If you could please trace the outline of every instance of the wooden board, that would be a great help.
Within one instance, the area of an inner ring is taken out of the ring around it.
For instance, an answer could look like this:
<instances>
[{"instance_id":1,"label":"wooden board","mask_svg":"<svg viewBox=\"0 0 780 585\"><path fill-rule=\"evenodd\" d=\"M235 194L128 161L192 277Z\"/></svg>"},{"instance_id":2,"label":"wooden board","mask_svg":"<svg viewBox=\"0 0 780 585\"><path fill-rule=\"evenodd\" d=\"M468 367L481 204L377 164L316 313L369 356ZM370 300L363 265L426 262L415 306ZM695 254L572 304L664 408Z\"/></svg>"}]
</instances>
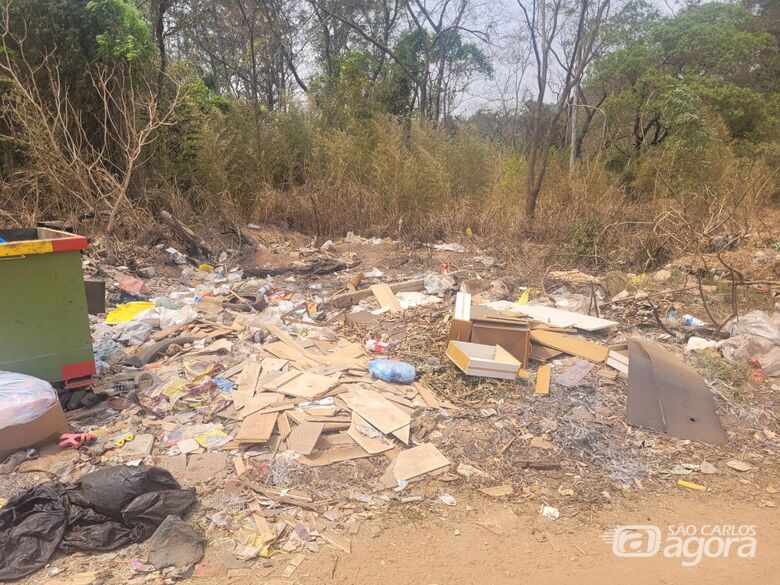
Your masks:
<instances>
[{"instance_id":1,"label":"wooden board","mask_svg":"<svg viewBox=\"0 0 780 585\"><path fill-rule=\"evenodd\" d=\"M574 336L536 329L531 332L531 339L535 342L548 347L562 351L569 354L596 362L605 362L610 350L606 347Z\"/></svg>"},{"instance_id":2,"label":"wooden board","mask_svg":"<svg viewBox=\"0 0 780 585\"><path fill-rule=\"evenodd\" d=\"M274 412L272 413L254 413L245 418L235 437L236 443L248 443L250 444L267 442L274 430L278 414Z\"/></svg>"},{"instance_id":3,"label":"wooden board","mask_svg":"<svg viewBox=\"0 0 780 585\"><path fill-rule=\"evenodd\" d=\"M437 470L450 465L450 461L431 443L427 443L407 450L401 451L395 461L393 470L393 474L396 480L403 480L407 481L429 472Z\"/></svg>"},{"instance_id":4,"label":"wooden board","mask_svg":"<svg viewBox=\"0 0 780 585\"><path fill-rule=\"evenodd\" d=\"M366 288L353 292L348 292L336 295L331 297L330 301L335 307L340 308L349 307L363 299L370 297L373 293L370 288ZM390 283L389 287L393 293L401 292L420 291L424 290L424 278L391 284ZM466 276L468 272L465 270L454 271L448 274L457 280Z\"/></svg>"},{"instance_id":5,"label":"wooden board","mask_svg":"<svg viewBox=\"0 0 780 585\"><path fill-rule=\"evenodd\" d=\"M519 305L514 309L540 322L556 327L561 327L565 328L572 327L586 331L596 331L606 329L618 325L617 322L570 311L549 307L534 305Z\"/></svg>"},{"instance_id":6,"label":"wooden board","mask_svg":"<svg viewBox=\"0 0 780 585\"><path fill-rule=\"evenodd\" d=\"M535 388L535 393L538 395L545 395L549 394L552 367L547 364L538 367Z\"/></svg>"},{"instance_id":7,"label":"wooden board","mask_svg":"<svg viewBox=\"0 0 780 585\"><path fill-rule=\"evenodd\" d=\"M367 452L371 454L376 454L385 452L393 448L393 442L382 436L374 438L361 433L358 427L376 430L366 421L356 413L352 413L352 422L347 434L360 446Z\"/></svg>"},{"instance_id":8,"label":"wooden board","mask_svg":"<svg viewBox=\"0 0 780 585\"><path fill-rule=\"evenodd\" d=\"M265 387L283 394L299 398L313 399L328 392L334 386L338 384L338 378L313 374L306 372L286 372L266 385Z\"/></svg>"},{"instance_id":9,"label":"wooden board","mask_svg":"<svg viewBox=\"0 0 780 585\"><path fill-rule=\"evenodd\" d=\"M531 343L531 347L529 357L533 360L543 362L554 358L562 354L562 351L547 347L539 344Z\"/></svg>"},{"instance_id":10,"label":"wooden board","mask_svg":"<svg viewBox=\"0 0 780 585\"><path fill-rule=\"evenodd\" d=\"M237 388L230 394L237 409L243 407L246 403L254 394L256 390L257 383L262 371L262 364L259 362L245 362L242 370L238 377L237 384Z\"/></svg>"},{"instance_id":11,"label":"wooden board","mask_svg":"<svg viewBox=\"0 0 780 585\"><path fill-rule=\"evenodd\" d=\"M393 435L405 444L407 445L409 444L411 423L410 423L392 432Z\"/></svg>"},{"instance_id":12,"label":"wooden board","mask_svg":"<svg viewBox=\"0 0 780 585\"><path fill-rule=\"evenodd\" d=\"M290 434L291 430L290 422L287 416L286 412L281 412L278 417L277 422L278 431L281 438L284 439Z\"/></svg>"},{"instance_id":13,"label":"wooden board","mask_svg":"<svg viewBox=\"0 0 780 585\"><path fill-rule=\"evenodd\" d=\"M396 431L410 424L411 418L391 402L378 393L362 387L357 387L341 395L342 400L347 404L352 411L357 413L380 431L386 434Z\"/></svg>"},{"instance_id":14,"label":"wooden board","mask_svg":"<svg viewBox=\"0 0 780 585\"><path fill-rule=\"evenodd\" d=\"M383 284L377 284L370 287L373 294L382 308L387 308L392 313L402 312L402 309L400 304L394 293L387 284L381 283Z\"/></svg>"},{"instance_id":15,"label":"wooden board","mask_svg":"<svg viewBox=\"0 0 780 585\"><path fill-rule=\"evenodd\" d=\"M347 446L345 447L335 447L324 451L316 452L310 455L301 456L296 460L302 464L311 467L329 465L334 463L372 456L360 446Z\"/></svg>"},{"instance_id":16,"label":"wooden board","mask_svg":"<svg viewBox=\"0 0 780 585\"><path fill-rule=\"evenodd\" d=\"M512 484L505 484L496 486L480 488L479 491L489 496L494 497L500 497L510 495L514 492Z\"/></svg>"},{"instance_id":17,"label":"wooden board","mask_svg":"<svg viewBox=\"0 0 780 585\"><path fill-rule=\"evenodd\" d=\"M303 455L309 455L314 449L314 447L322 432L324 427L324 423L316 422L303 422L292 429L287 438L288 449Z\"/></svg>"},{"instance_id":18,"label":"wooden board","mask_svg":"<svg viewBox=\"0 0 780 585\"><path fill-rule=\"evenodd\" d=\"M453 313L453 319L468 322L471 320L471 311L472 295L465 292L457 292L455 306Z\"/></svg>"},{"instance_id":19,"label":"wooden board","mask_svg":"<svg viewBox=\"0 0 780 585\"><path fill-rule=\"evenodd\" d=\"M440 402L436 397L434 393L426 383L420 381L416 381L413 386L419 395L426 404L431 408L441 408L442 406Z\"/></svg>"},{"instance_id":20,"label":"wooden board","mask_svg":"<svg viewBox=\"0 0 780 585\"><path fill-rule=\"evenodd\" d=\"M327 542L333 546L351 555L351 543L350 539L338 533L331 528L326 528L321 531L320 536Z\"/></svg>"},{"instance_id":21,"label":"wooden board","mask_svg":"<svg viewBox=\"0 0 780 585\"><path fill-rule=\"evenodd\" d=\"M618 351L610 350L606 362L606 364L624 375L628 375L629 371L629 358Z\"/></svg>"},{"instance_id":22,"label":"wooden board","mask_svg":"<svg viewBox=\"0 0 780 585\"><path fill-rule=\"evenodd\" d=\"M240 418L245 418L247 416L264 409L269 406L280 402L284 399L284 395L280 393L268 392L261 392L246 401L244 407L240 410L238 414Z\"/></svg>"}]
</instances>

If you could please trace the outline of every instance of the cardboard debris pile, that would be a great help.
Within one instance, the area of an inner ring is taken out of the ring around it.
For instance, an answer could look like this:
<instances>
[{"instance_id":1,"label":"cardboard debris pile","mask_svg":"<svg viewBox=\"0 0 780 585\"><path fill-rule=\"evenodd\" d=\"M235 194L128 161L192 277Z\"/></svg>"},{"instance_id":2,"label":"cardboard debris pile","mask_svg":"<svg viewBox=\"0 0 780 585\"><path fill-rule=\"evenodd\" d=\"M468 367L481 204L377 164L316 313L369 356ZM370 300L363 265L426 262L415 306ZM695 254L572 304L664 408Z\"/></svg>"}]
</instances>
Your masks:
<instances>
[{"instance_id":1,"label":"cardboard debris pile","mask_svg":"<svg viewBox=\"0 0 780 585\"><path fill-rule=\"evenodd\" d=\"M713 397L702 378L658 345L632 340L627 344L608 347L582 337L580 333L606 330L618 324L613 321L549 307L520 304L500 306L506 310L495 310L483 305L472 306L472 294L459 292L456 298L449 334L447 357L468 376L489 377L510 380L531 378L526 368L529 360L538 363L535 381L535 394L544 396L550 393L553 371L548 361L562 354L583 358L558 377L557 383L562 386L575 386L595 364L605 364L629 380L627 420L631 424L668 433L679 438L697 440L713 444L725 441L726 437L716 411Z\"/></svg>"},{"instance_id":2,"label":"cardboard debris pile","mask_svg":"<svg viewBox=\"0 0 780 585\"><path fill-rule=\"evenodd\" d=\"M527 290L518 303L506 301L509 291L501 281L463 280L467 271L404 274L395 283L378 270L332 276L330 298L322 293L322 282L298 281L301 275L354 265L354 259L332 258L318 252L312 260L291 270L286 278L249 278L241 271L203 264L195 271L174 254L176 266L185 266L175 279L149 278L139 283L117 270L110 290L115 302L106 316L93 319L92 330L102 403L65 413L72 431L88 433L96 439L75 452L48 445L3 464L7 473L43 471L66 483L93 469L125 464L163 467L184 487L197 489L196 521L207 537L207 550L218 547L224 567L259 567L262 562L273 564L278 576L289 579L308 554L325 546L349 553L359 526L381 508L424 501L453 506L455 499L448 492L428 497L447 482L473 478L482 495L501 498L520 490L530 498L530 487L510 483L514 473L560 470L563 464L601 464L626 484L644 469L626 454L626 424L683 438L718 444L726 438L705 380L658 345L613 334L616 321L528 302ZM397 353L417 367L418 378L408 385L371 378L369 362ZM511 386L514 398L471 406L447 402L449 386L483 385L502 391ZM148 571L132 559L133 574Z\"/></svg>"}]
</instances>

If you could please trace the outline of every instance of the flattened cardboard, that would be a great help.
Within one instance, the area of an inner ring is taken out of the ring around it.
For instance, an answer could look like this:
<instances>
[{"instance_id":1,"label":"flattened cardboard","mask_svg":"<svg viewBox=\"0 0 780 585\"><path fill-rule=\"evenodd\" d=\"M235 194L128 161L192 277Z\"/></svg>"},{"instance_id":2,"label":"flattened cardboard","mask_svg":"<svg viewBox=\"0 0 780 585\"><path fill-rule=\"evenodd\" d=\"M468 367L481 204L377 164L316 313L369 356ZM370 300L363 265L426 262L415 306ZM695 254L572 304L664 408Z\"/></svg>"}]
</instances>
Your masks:
<instances>
[{"instance_id":1,"label":"flattened cardboard","mask_svg":"<svg viewBox=\"0 0 780 585\"><path fill-rule=\"evenodd\" d=\"M22 449L39 445L51 439L56 439L61 434L70 432L63 412L58 400L45 412L37 418L29 422L10 426L0 429L0 454L7 454Z\"/></svg>"},{"instance_id":2,"label":"flattened cardboard","mask_svg":"<svg viewBox=\"0 0 780 585\"><path fill-rule=\"evenodd\" d=\"M725 442L727 438L716 411L714 399L703 378L682 363L679 359L656 344L644 343L638 340L629 340L630 359L627 404L627 419L630 424L662 431L679 438L715 444Z\"/></svg>"}]
</instances>

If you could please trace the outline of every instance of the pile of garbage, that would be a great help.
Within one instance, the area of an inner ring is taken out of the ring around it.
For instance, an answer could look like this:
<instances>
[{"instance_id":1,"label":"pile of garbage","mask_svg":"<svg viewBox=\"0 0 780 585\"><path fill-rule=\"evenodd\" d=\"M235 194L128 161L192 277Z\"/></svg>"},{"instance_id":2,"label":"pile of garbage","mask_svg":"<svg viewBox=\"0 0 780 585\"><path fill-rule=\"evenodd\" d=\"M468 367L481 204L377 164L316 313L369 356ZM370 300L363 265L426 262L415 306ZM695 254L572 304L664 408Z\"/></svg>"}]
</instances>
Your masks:
<instances>
[{"instance_id":1,"label":"pile of garbage","mask_svg":"<svg viewBox=\"0 0 780 585\"><path fill-rule=\"evenodd\" d=\"M145 561L133 559L127 564L131 574L163 570L167 576L190 575L203 554L202 540L216 541L236 565L287 553L283 576L290 578L306 554L326 545L350 553L352 535L368 515L315 489L315 481L339 483L346 464L360 486L350 488L350 498L368 508L423 500L410 489L427 481L477 477L482 493L499 498L513 494L512 481L494 479L467 461L455 461L443 436L446 427L483 419L512 437L494 450L500 456L522 441L543 453L553 452L556 428L565 451L597 461L616 447L592 437L618 420L687 440L719 445L727 439L708 382L648 336L629 337L618 331L620 322L603 317L612 302L597 294L593 277L574 270L554 276L594 288L590 296L559 287L550 294L533 295L529 288L510 301L508 287L499 279L471 278L466 270L417 272L392 281L379 269L356 273L353 259L332 257L333 245L307 251L304 264L281 274L273 270L249 272L200 262L170 247L171 261L182 269L177 279L156 278L153 270L111 270L113 307L92 319L92 335L99 378L94 390L104 401L68 413L68 424L77 429L61 448L12 459L4 471L53 471L59 481L35 486L10 498L0 512L0 580L20 577L42 567L59 550L107 550L160 535ZM728 340L689 342L690 349L716 348L734 364L754 359L768 377L780 374L780 317L754 311L727 325ZM448 389L436 386L425 372L445 370L462 383L512 383L533 402L523 413L504 403L475 412L450 402ZM415 360L394 359L406 333L422 311L447 328L446 339L429 339ZM588 379L620 390L625 417L608 411L587 387ZM621 481L632 481L643 468L630 462L605 461L604 468ZM182 544L185 560L166 568L156 551L169 541ZM326 295L322 283L300 279L319 265L332 279L334 294ZM21 543L20 534L45 517L45 537ZM522 469L560 469L547 458L523 457ZM386 241L351 236L348 243L381 247ZM441 505L455 505L455 498L443 487L436 498ZM527 425L524 416L546 411L542 424ZM466 250L457 243L433 249L459 255ZM554 400L567 410L558 422L551 420ZM559 518L556 507L544 505L543 516ZM493 267L494 259L480 256L480 266ZM0 400L0 430L6 409ZM440 342L446 347L439 355L432 350Z\"/></svg>"}]
</instances>

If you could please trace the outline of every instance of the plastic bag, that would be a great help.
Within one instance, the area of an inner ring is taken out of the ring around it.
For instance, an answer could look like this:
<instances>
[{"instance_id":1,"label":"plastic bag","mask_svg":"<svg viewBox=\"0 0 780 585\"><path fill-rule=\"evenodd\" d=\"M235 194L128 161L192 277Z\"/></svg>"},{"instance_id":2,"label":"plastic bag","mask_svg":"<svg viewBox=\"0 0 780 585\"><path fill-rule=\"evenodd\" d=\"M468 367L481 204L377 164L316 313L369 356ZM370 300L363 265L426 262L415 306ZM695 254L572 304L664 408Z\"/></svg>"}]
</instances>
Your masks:
<instances>
[{"instance_id":1,"label":"plastic bag","mask_svg":"<svg viewBox=\"0 0 780 585\"><path fill-rule=\"evenodd\" d=\"M416 371L415 367L407 363L394 360L389 360L378 359L369 361L369 371L373 377L388 382L394 382L404 384L411 384L414 380L416 376Z\"/></svg>"},{"instance_id":2,"label":"plastic bag","mask_svg":"<svg viewBox=\"0 0 780 585\"><path fill-rule=\"evenodd\" d=\"M58 399L56 391L48 382L31 376L0 370L0 429L32 421L45 413Z\"/></svg>"},{"instance_id":3,"label":"plastic bag","mask_svg":"<svg viewBox=\"0 0 780 585\"><path fill-rule=\"evenodd\" d=\"M759 336L767 339L775 344L780 345L780 313L775 313L771 315L759 310L753 310L735 320L729 322L723 329L732 336L752 335Z\"/></svg>"},{"instance_id":4,"label":"plastic bag","mask_svg":"<svg viewBox=\"0 0 780 585\"><path fill-rule=\"evenodd\" d=\"M768 339L757 335L737 335L726 340L719 342L717 346L727 361L733 364L744 364L748 359L753 358L757 359L766 377L780 376L780 346Z\"/></svg>"},{"instance_id":5,"label":"plastic bag","mask_svg":"<svg viewBox=\"0 0 780 585\"><path fill-rule=\"evenodd\" d=\"M74 486L53 482L35 486L12 497L0 510L0 581L21 578L46 565L58 550L71 551L107 551L129 544L143 541L150 537L169 515L180 516L196 501L193 490L183 490L169 472L160 468L141 466L113 466L85 475Z\"/></svg>"}]
</instances>

